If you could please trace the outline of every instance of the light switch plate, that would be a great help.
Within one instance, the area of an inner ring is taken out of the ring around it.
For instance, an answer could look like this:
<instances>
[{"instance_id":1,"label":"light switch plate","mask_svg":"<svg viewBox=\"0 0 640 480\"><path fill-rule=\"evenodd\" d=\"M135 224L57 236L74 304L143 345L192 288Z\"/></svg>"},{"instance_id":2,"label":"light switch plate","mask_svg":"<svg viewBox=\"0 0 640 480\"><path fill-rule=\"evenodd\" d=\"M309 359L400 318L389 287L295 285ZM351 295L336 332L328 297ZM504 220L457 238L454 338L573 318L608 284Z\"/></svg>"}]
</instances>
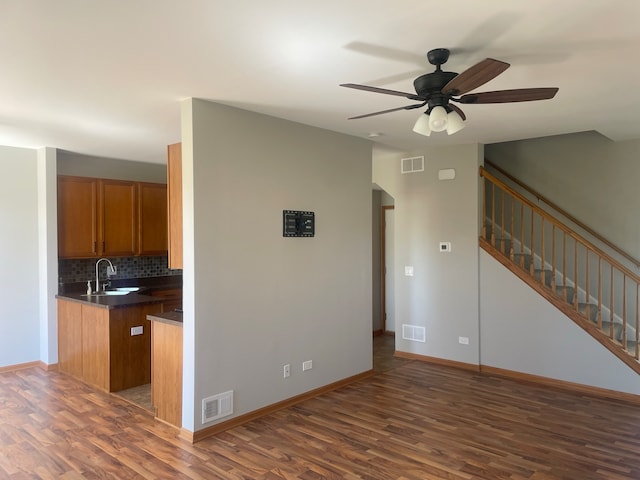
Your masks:
<instances>
[{"instance_id":1,"label":"light switch plate","mask_svg":"<svg viewBox=\"0 0 640 480\"><path fill-rule=\"evenodd\" d=\"M413 276L414 274L413 266L405 266L405 276Z\"/></svg>"}]
</instances>

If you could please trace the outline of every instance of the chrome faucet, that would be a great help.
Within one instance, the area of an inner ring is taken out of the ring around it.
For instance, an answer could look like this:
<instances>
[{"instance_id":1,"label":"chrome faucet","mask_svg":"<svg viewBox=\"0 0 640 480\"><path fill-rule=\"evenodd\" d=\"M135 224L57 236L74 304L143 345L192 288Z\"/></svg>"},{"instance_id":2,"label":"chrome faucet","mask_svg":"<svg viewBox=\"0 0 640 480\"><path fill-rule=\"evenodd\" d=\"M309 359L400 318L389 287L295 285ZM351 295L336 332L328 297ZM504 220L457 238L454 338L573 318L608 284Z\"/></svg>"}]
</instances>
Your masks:
<instances>
[{"instance_id":1,"label":"chrome faucet","mask_svg":"<svg viewBox=\"0 0 640 480\"><path fill-rule=\"evenodd\" d=\"M105 261L108 262L109 266L107 268L107 275L108 277L116 274L116 267L114 267L110 260L106 258L99 258L101 259L97 260L95 268L96 270L95 293L100 291L99 274L99 268L98 268L101 261Z\"/></svg>"}]
</instances>

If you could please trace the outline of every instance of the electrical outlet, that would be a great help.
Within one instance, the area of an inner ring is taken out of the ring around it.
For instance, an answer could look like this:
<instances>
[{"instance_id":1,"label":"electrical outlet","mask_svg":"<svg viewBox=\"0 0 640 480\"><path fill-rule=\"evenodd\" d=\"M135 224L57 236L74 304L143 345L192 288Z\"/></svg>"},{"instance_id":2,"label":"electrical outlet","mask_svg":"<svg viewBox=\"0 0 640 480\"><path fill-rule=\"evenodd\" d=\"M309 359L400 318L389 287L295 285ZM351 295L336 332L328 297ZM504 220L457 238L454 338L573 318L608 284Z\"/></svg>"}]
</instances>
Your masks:
<instances>
[{"instance_id":1,"label":"electrical outlet","mask_svg":"<svg viewBox=\"0 0 640 480\"><path fill-rule=\"evenodd\" d=\"M464 337L460 336L459 339L459 344L465 345L469 345L469 339L468 337Z\"/></svg>"},{"instance_id":2,"label":"electrical outlet","mask_svg":"<svg viewBox=\"0 0 640 480\"><path fill-rule=\"evenodd\" d=\"M134 326L136 327L131 327L131 336L142 335L143 333L143 326Z\"/></svg>"},{"instance_id":3,"label":"electrical outlet","mask_svg":"<svg viewBox=\"0 0 640 480\"><path fill-rule=\"evenodd\" d=\"M313 365L312 360L307 361L303 362L302 366L302 370L305 371L309 370L313 368Z\"/></svg>"},{"instance_id":4,"label":"electrical outlet","mask_svg":"<svg viewBox=\"0 0 640 480\"><path fill-rule=\"evenodd\" d=\"M290 377L290 364L285 364L283 368L283 378L287 378Z\"/></svg>"}]
</instances>

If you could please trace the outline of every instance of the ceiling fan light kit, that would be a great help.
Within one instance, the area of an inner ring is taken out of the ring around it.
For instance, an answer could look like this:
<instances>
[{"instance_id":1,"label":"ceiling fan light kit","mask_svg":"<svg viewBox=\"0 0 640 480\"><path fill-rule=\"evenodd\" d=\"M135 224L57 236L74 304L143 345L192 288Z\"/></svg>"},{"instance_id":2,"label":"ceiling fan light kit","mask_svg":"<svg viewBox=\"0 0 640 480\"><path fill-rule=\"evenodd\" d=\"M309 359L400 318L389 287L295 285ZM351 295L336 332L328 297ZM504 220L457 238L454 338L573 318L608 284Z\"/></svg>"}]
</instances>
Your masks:
<instances>
[{"instance_id":1,"label":"ceiling fan light kit","mask_svg":"<svg viewBox=\"0 0 640 480\"><path fill-rule=\"evenodd\" d=\"M426 112L420 115L417 120L413 128L413 131L419 134L426 136L430 136L431 132L429 125L429 116Z\"/></svg>"},{"instance_id":2,"label":"ceiling fan light kit","mask_svg":"<svg viewBox=\"0 0 640 480\"><path fill-rule=\"evenodd\" d=\"M454 110L448 114L447 121L447 125L446 130L448 135L451 135L461 130L465 127L464 121L460 115Z\"/></svg>"},{"instance_id":3,"label":"ceiling fan light kit","mask_svg":"<svg viewBox=\"0 0 640 480\"><path fill-rule=\"evenodd\" d=\"M447 126L447 113L444 107L438 105L434 107L429 115L429 126L432 131L437 132L444 131Z\"/></svg>"},{"instance_id":4,"label":"ceiling fan light kit","mask_svg":"<svg viewBox=\"0 0 640 480\"><path fill-rule=\"evenodd\" d=\"M445 107L437 106L430 110L419 116L413 128L413 131L424 136L430 136L431 132L437 132L446 130L447 134L451 135L463 129L465 126L463 118L453 109L447 113Z\"/></svg>"},{"instance_id":5,"label":"ceiling fan light kit","mask_svg":"<svg viewBox=\"0 0 640 480\"><path fill-rule=\"evenodd\" d=\"M420 103L352 117L349 119L358 119L401 110L410 110L427 106L425 113L419 116L413 128L414 132L427 136L434 132L446 131L449 136L464 128L466 117L463 111L451 102L466 104L509 103L552 99L556 94L559 88L532 88L505 90L467 94L469 92L485 84L505 71L511 65L488 57L459 74L443 71L441 67L449 59L449 49L440 48L428 51L427 60L437 68L434 72L422 75L414 80L415 94L357 84L340 84L344 87L403 97Z\"/></svg>"}]
</instances>

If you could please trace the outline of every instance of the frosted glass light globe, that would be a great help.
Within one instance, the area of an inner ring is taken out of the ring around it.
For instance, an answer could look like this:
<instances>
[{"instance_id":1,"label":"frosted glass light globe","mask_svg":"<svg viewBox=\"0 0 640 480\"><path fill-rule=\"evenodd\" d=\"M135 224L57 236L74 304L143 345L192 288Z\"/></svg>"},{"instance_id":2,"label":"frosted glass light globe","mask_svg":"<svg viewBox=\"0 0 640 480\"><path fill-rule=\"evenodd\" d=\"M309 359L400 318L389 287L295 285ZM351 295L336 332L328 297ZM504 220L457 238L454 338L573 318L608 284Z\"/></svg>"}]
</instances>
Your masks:
<instances>
[{"instance_id":1,"label":"frosted glass light globe","mask_svg":"<svg viewBox=\"0 0 640 480\"><path fill-rule=\"evenodd\" d=\"M447 127L447 113L444 107L440 106L436 106L431 110L429 117L429 126L432 131L439 132L445 130Z\"/></svg>"}]
</instances>

